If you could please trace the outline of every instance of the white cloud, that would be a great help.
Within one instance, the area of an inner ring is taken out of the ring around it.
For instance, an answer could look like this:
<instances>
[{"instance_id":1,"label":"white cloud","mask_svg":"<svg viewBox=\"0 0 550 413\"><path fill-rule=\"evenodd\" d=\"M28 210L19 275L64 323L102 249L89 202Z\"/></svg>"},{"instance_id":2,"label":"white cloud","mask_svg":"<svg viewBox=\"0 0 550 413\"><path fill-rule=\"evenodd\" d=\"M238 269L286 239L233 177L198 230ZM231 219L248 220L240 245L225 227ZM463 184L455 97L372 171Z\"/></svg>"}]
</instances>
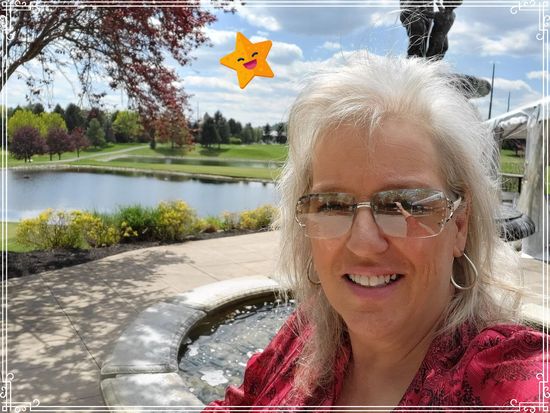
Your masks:
<instances>
[{"instance_id":1,"label":"white cloud","mask_svg":"<svg viewBox=\"0 0 550 413\"><path fill-rule=\"evenodd\" d=\"M370 26L375 27L392 27L397 25L401 25L399 18L399 10L393 10L392 9L385 11L373 12L369 17L369 22Z\"/></svg>"},{"instance_id":2,"label":"white cloud","mask_svg":"<svg viewBox=\"0 0 550 413\"><path fill-rule=\"evenodd\" d=\"M548 72L546 71L531 71L527 73L526 76L529 79L540 79L544 77L548 77Z\"/></svg>"},{"instance_id":3,"label":"white cloud","mask_svg":"<svg viewBox=\"0 0 550 413\"><path fill-rule=\"evenodd\" d=\"M494 89L501 89L507 91L516 91L523 90L531 92L534 90L523 80L512 80L501 78L495 78L494 83ZM486 80L490 82L492 79L486 78Z\"/></svg>"},{"instance_id":4,"label":"white cloud","mask_svg":"<svg viewBox=\"0 0 550 413\"><path fill-rule=\"evenodd\" d=\"M449 33L449 50L454 53L487 56L497 56L518 57L532 55L541 55L541 43L535 38L538 27L537 19L526 20L525 17L517 18L513 15L504 13L498 8L487 10L482 8L475 13L469 7L458 7L456 20Z\"/></svg>"},{"instance_id":5,"label":"white cloud","mask_svg":"<svg viewBox=\"0 0 550 413\"><path fill-rule=\"evenodd\" d=\"M238 15L240 16L252 26L261 28L266 30L273 31L278 31L281 29L281 25L276 17L267 13L260 12L260 9L243 6L240 5L236 7Z\"/></svg>"},{"instance_id":6,"label":"white cloud","mask_svg":"<svg viewBox=\"0 0 550 413\"><path fill-rule=\"evenodd\" d=\"M236 82L231 82L227 79L223 78L202 76L194 76L193 75L184 77L183 86L187 90L193 86L203 88L210 88L220 90L224 90L234 92L236 92L240 90Z\"/></svg>"},{"instance_id":7,"label":"white cloud","mask_svg":"<svg viewBox=\"0 0 550 413\"><path fill-rule=\"evenodd\" d=\"M479 38L482 54L490 56L499 55L521 55L526 53L533 53L540 52L537 46L533 31L528 29L522 29L524 30L511 31L492 38L484 37Z\"/></svg>"},{"instance_id":8,"label":"white cloud","mask_svg":"<svg viewBox=\"0 0 550 413\"><path fill-rule=\"evenodd\" d=\"M303 53L300 47L294 44L279 42L274 41L272 48L268 56L268 60L271 61L281 63L289 63L296 60L303 58Z\"/></svg>"},{"instance_id":9,"label":"white cloud","mask_svg":"<svg viewBox=\"0 0 550 413\"><path fill-rule=\"evenodd\" d=\"M332 51L333 50L338 50L342 48L341 44L337 42L325 41L321 48Z\"/></svg>"},{"instance_id":10,"label":"white cloud","mask_svg":"<svg viewBox=\"0 0 550 413\"><path fill-rule=\"evenodd\" d=\"M236 31L219 30L208 27L204 30L205 35L209 38L214 46L224 46L235 42L236 36ZM200 51L205 49L199 49Z\"/></svg>"}]
</instances>

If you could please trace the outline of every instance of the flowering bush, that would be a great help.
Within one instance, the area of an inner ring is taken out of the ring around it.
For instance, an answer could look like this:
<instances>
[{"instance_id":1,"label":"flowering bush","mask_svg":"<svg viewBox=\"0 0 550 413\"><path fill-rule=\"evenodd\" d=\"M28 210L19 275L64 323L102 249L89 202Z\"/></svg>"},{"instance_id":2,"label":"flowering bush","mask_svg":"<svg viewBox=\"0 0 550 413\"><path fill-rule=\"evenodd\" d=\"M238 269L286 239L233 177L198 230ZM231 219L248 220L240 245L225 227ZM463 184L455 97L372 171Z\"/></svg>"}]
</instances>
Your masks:
<instances>
[{"instance_id":1,"label":"flowering bush","mask_svg":"<svg viewBox=\"0 0 550 413\"><path fill-rule=\"evenodd\" d=\"M91 247L103 247L116 244L120 241L121 235L116 227L117 226L107 224L101 217L87 212L75 211L73 214L73 221L74 225L80 233L84 241Z\"/></svg>"},{"instance_id":2,"label":"flowering bush","mask_svg":"<svg viewBox=\"0 0 550 413\"><path fill-rule=\"evenodd\" d=\"M40 213L39 217L22 220L16 230L16 241L22 245L29 246L41 250L49 250L61 248L78 248L82 247L83 241L79 230L73 220L73 213L62 211L55 211L52 209L48 209Z\"/></svg>"},{"instance_id":3,"label":"flowering bush","mask_svg":"<svg viewBox=\"0 0 550 413\"><path fill-rule=\"evenodd\" d=\"M264 205L260 207L253 210L245 211L240 214L240 229L255 230L268 228L275 216L276 210L273 206L269 205Z\"/></svg>"},{"instance_id":4,"label":"flowering bush","mask_svg":"<svg viewBox=\"0 0 550 413\"><path fill-rule=\"evenodd\" d=\"M171 202L161 202L157 208L155 231L157 238L163 241L182 241L187 237L195 234L200 231L200 224L195 211L182 201L173 201Z\"/></svg>"}]
</instances>

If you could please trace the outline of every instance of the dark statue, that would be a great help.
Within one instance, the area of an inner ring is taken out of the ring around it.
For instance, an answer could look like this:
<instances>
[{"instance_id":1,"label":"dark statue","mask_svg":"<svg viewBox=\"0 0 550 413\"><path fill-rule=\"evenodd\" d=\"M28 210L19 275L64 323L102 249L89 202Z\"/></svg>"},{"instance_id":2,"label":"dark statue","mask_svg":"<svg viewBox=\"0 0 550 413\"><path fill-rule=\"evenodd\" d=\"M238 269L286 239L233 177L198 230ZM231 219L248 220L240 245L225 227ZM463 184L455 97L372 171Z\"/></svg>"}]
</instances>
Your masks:
<instances>
[{"instance_id":1,"label":"dark statue","mask_svg":"<svg viewBox=\"0 0 550 413\"><path fill-rule=\"evenodd\" d=\"M462 4L462 0L400 0L400 19L407 32L409 42L406 56L439 60L443 58L448 49L448 40L447 36L455 20L455 9ZM483 97L490 93L492 87L488 81L473 76L457 74L458 84L467 98Z\"/></svg>"},{"instance_id":2,"label":"dark statue","mask_svg":"<svg viewBox=\"0 0 550 413\"><path fill-rule=\"evenodd\" d=\"M400 5L401 11L400 18L401 22L407 31L409 42L407 53L409 57L415 56L439 60L443 58L448 48L448 42L447 35L455 19L455 14L454 9L462 4L462 0L435 0L435 4L438 10L434 10L434 0L424 1L412 0L400 0Z\"/></svg>"}]
</instances>

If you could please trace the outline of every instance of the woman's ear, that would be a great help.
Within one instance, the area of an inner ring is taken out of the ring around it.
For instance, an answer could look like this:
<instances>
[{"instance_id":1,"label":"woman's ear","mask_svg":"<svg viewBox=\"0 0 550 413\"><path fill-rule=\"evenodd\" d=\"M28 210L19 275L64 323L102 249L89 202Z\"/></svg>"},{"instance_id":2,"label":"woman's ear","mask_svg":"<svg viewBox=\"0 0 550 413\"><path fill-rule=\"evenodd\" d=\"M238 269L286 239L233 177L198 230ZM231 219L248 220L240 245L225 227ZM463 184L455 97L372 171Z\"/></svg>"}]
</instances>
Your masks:
<instances>
[{"instance_id":1,"label":"woman's ear","mask_svg":"<svg viewBox=\"0 0 550 413\"><path fill-rule=\"evenodd\" d=\"M454 257L459 257L463 255L465 248L467 239L470 211L470 204L467 200L464 206L458 209L455 214L452 220L456 226L457 230L453 252Z\"/></svg>"}]
</instances>

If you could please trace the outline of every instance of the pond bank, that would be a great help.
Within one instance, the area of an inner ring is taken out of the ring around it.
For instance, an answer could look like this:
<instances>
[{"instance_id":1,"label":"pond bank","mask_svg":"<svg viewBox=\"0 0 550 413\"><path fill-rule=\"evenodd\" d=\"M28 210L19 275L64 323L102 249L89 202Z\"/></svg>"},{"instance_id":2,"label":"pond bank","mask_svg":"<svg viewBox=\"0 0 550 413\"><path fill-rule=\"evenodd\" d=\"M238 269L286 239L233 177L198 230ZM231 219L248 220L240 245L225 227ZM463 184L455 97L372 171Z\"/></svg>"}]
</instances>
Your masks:
<instances>
[{"instance_id":1,"label":"pond bank","mask_svg":"<svg viewBox=\"0 0 550 413\"><path fill-rule=\"evenodd\" d=\"M120 172L139 173L147 175L176 176L200 179L213 180L223 182L238 182L242 181L249 182L274 183L274 179L267 179L247 177L234 177L221 175L193 173L173 171L155 170L144 168L134 168L110 166L80 165L45 165L27 165L5 168L8 170L29 170L38 171L42 170L46 171L50 170L67 171L89 171L112 172Z\"/></svg>"}]
</instances>

